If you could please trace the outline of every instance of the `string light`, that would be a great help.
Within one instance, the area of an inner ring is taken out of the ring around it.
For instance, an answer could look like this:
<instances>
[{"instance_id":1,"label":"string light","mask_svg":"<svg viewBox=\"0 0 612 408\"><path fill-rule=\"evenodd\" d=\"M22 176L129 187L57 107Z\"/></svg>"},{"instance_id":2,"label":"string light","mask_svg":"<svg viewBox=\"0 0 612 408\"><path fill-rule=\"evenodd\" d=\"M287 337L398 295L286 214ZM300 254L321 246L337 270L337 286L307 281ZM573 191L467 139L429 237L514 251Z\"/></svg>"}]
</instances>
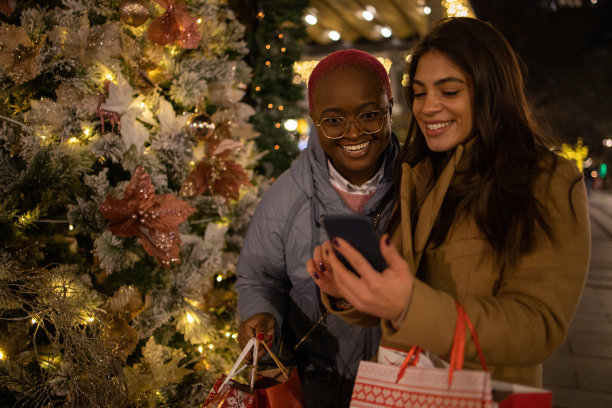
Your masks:
<instances>
[{"instance_id":1,"label":"string light","mask_svg":"<svg viewBox=\"0 0 612 408\"><path fill-rule=\"evenodd\" d=\"M341 37L340 33L334 30L330 30L332 31L329 31L328 36L332 41L338 41Z\"/></svg>"},{"instance_id":2,"label":"string light","mask_svg":"<svg viewBox=\"0 0 612 408\"><path fill-rule=\"evenodd\" d=\"M214 349L214 345L213 344L209 344L208 347L210 350Z\"/></svg>"},{"instance_id":3,"label":"string light","mask_svg":"<svg viewBox=\"0 0 612 408\"><path fill-rule=\"evenodd\" d=\"M278 144L274 146L275 151L276 150L279 150L280 148L280 147Z\"/></svg>"},{"instance_id":4,"label":"string light","mask_svg":"<svg viewBox=\"0 0 612 408\"><path fill-rule=\"evenodd\" d=\"M75 143L79 142L77 141L79 140L75 137L72 137L68 139L68 142L72 144Z\"/></svg>"},{"instance_id":5,"label":"string light","mask_svg":"<svg viewBox=\"0 0 612 408\"><path fill-rule=\"evenodd\" d=\"M225 336L229 338L231 335L231 333L230 332L226 332L225 335Z\"/></svg>"},{"instance_id":6,"label":"string light","mask_svg":"<svg viewBox=\"0 0 612 408\"><path fill-rule=\"evenodd\" d=\"M268 49L272 48L271 47L271 45L270 44L266 44L265 48Z\"/></svg>"},{"instance_id":7,"label":"string light","mask_svg":"<svg viewBox=\"0 0 612 408\"><path fill-rule=\"evenodd\" d=\"M294 119L289 119L284 122L284 128L288 131L293 131L297 130L298 126L298 122Z\"/></svg>"},{"instance_id":8,"label":"string light","mask_svg":"<svg viewBox=\"0 0 612 408\"><path fill-rule=\"evenodd\" d=\"M91 132L91 129L88 127L86 127L83 131L83 132L85 136L89 136Z\"/></svg>"},{"instance_id":9,"label":"string light","mask_svg":"<svg viewBox=\"0 0 612 408\"><path fill-rule=\"evenodd\" d=\"M34 318L32 318L31 321L32 324L36 324L37 322L38 321Z\"/></svg>"},{"instance_id":10,"label":"string light","mask_svg":"<svg viewBox=\"0 0 612 408\"><path fill-rule=\"evenodd\" d=\"M280 34L278 34L278 38L281 39L284 37L282 33Z\"/></svg>"},{"instance_id":11,"label":"string light","mask_svg":"<svg viewBox=\"0 0 612 408\"><path fill-rule=\"evenodd\" d=\"M256 86L255 89L256 92L258 92L262 89L261 88L260 86Z\"/></svg>"},{"instance_id":12,"label":"string light","mask_svg":"<svg viewBox=\"0 0 612 408\"><path fill-rule=\"evenodd\" d=\"M238 334L234 333L231 335L232 339L237 339L237 335Z\"/></svg>"},{"instance_id":13,"label":"string light","mask_svg":"<svg viewBox=\"0 0 612 408\"><path fill-rule=\"evenodd\" d=\"M188 322L188 323L192 324L195 323L195 319L193 315L191 313L187 312L186 314L186 318Z\"/></svg>"},{"instance_id":14,"label":"string light","mask_svg":"<svg viewBox=\"0 0 612 408\"><path fill-rule=\"evenodd\" d=\"M219 275L216 276L216 280L217 282L221 282L223 280L223 276L219 274Z\"/></svg>"},{"instance_id":15,"label":"string light","mask_svg":"<svg viewBox=\"0 0 612 408\"><path fill-rule=\"evenodd\" d=\"M280 128L281 127L281 123L278 123L278 121L275 125L276 128ZM276 150L278 150L277 148Z\"/></svg>"},{"instance_id":16,"label":"string light","mask_svg":"<svg viewBox=\"0 0 612 408\"><path fill-rule=\"evenodd\" d=\"M281 49L281 53L282 51L284 53L286 50L285 46L284 48L283 46Z\"/></svg>"},{"instance_id":17,"label":"string light","mask_svg":"<svg viewBox=\"0 0 612 408\"><path fill-rule=\"evenodd\" d=\"M5 355L3 351L1 349L0 352L0 360L3 360L5 357Z\"/></svg>"},{"instance_id":18,"label":"string light","mask_svg":"<svg viewBox=\"0 0 612 408\"><path fill-rule=\"evenodd\" d=\"M268 108L271 109L273 108L273 104L271 102L269 105L268 103Z\"/></svg>"},{"instance_id":19,"label":"string light","mask_svg":"<svg viewBox=\"0 0 612 408\"><path fill-rule=\"evenodd\" d=\"M318 20L316 16L312 14L309 14L304 17L305 22L310 25L314 25L317 24Z\"/></svg>"},{"instance_id":20,"label":"string light","mask_svg":"<svg viewBox=\"0 0 612 408\"><path fill-rule=\"evenodd\" d=\"M74 226L71 224L69 224L68 228L71 232L72 231L74 230Z\"/></svg>"},{"instance_id":21,"label":"string light","mask_svg":"<svg viewBox=\"0 0 612 408\"><path fill-rule=\"evenodd\" d=\"M443 0L442 3L443 7L445 7L447 16L450 17L463 17L472 16L471 12L465 4L463 0Z\"/></svg>"},{"instance_id":22,"label":"string light","mask_svg":"<svg viewBox=\"0 0 612 408\"><path fill-rule=\"evenodd\" d=\"M265 62L265 65L269 67L270 67L271 63L269 60Z\"/></svg>"},{"instance_id":23,"label":"string light","mask_svg":"<svg viewBox=\"0 0 612 408\"><path fill-rule=\"evenodd\" d=\"M201 19L203 18L198 18L197 21L198 24L201 24L203 20Z\"/></svg>"},{"instance_id":24,"label":"string light","mask_svg":"<svg viewBox=\"0 0 612 408\"><path fill-rule=\"evenodd\" d=\"M279 105L278 108L279 111L283 111L284 110L284 106L283 105Z\"/></svg>"},{"instance_id":25,"label":"string light","mask_svg":"<svg viewBox=\"0 0 612 408\"><path fill-rule=\"evenodd\" d=\"M199 347L198 345L198 349L199 353L201 353L202 355L203 351L204 351L202 346L200 345Z\"/></svg>"}]
</instances>

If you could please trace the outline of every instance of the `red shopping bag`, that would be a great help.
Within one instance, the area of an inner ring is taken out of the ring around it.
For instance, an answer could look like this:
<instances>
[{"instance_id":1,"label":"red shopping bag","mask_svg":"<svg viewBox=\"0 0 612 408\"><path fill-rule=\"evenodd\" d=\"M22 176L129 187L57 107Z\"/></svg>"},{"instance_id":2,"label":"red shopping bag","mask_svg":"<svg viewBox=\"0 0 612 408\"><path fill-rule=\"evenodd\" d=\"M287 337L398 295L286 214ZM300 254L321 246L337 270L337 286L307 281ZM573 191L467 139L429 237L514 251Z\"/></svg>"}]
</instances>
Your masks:
<instances>
[{"instance_id":1,"label":"red shopping bag","mask_svg":"<svg viewBox=\"0 0 612 408\"><path fill-rule=\"evenodd\" d=\"M257 371L258 340L251 338L227 376L223 375L215 382L202 408L304 408L305 404L300 379L296 368L287 369L270 349L262 342L278 367L274 369L262 371ZM239 369L240 364L251 349L253 349L253 362L251 380L249 385L237 382L231 379L248 366L246 365Z\"/></svg>"},{"instance_id":2,"label":"red shopping bag","mask_svg":"<svg viewBox=\"0 0 612 408\"><path fill-rule=\"evenodd\" d=\"M473 326L464 309L457 303L457 322L449 366L444 368L417 366L422 348L414 346L406 354L401 366L384 364L367 361L360 362L351 399L351 408L382 407L406 407L449 408L456 407L473 408L477 407L494 408L512 408L516 407L533 408L550 408L552 404L552 394L548 391L499 382L492 382ZM470 330L480 357L483 371L462 370L465 345L465 328L466 324ZM525 388L530 388L529 392L525 393ZM491 385L496 383L496 389Z\"/></svg>"}]
</instances>

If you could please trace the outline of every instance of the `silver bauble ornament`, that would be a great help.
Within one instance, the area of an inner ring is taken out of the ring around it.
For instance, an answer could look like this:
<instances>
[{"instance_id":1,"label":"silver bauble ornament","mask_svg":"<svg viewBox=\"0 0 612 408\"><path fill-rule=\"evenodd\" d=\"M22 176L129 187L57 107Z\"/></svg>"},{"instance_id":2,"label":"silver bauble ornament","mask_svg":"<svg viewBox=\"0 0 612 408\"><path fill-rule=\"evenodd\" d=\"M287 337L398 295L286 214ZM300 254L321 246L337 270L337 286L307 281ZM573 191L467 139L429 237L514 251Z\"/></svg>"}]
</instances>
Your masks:
<instances>
[{"instance_id":1,"label":"silver bauble ornament","mask_svg":"<svg viewBox=\"0 0 612 408\"><path fill-rule=\"evenodd\" d=\"M205 139L209 138L213 133L215 129L215 125L211 117L204 113L195 113L189 117L185 125L186 131L190 138L196 143Z\"/></svg>"},{"instance_id":2,"label":"silver bauble ornament","mask_svg":"<svg viewBox=\"0 0 612 408\"><path fill-rule=\"evenodd\" d=\"M123 22L129 25L135 26L139 26L146 22L149 17L149 9L147 5L144 0L122 0L119 7L119 12L120 18Z\"/></svg>"}]
</instances>

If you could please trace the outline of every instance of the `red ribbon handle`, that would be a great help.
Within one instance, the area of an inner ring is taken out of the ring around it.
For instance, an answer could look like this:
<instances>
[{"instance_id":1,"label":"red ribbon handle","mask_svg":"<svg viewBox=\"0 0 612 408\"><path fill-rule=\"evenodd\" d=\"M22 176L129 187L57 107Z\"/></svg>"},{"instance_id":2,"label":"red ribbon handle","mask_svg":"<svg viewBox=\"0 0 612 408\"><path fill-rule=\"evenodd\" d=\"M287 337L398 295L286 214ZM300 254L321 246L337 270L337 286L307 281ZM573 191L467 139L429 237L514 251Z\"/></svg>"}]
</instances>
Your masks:
<instances>
[{"instance_id":1,"label":"red ribbon handle","mask_svg":"<svg viewBox=\"0 0 612 408\"><path fill-rule=\"evenodd\" d=\"M453 375L455 370L461 370L463 366L466 339L465 334L465 326L467 325L471 333L473 339L484 371L488 371L482 350L473 325L467 314L461 305L456 300L457 315L457 319L454 336L449 365L449 377L448 381L449 389L452 382ZM396 379L396 384L402 378L408 366L416 366L419 359L419 355L422 351L422 348L418 346L412 346L404 360L401 366Z\"/></svg>"}]
</instances>

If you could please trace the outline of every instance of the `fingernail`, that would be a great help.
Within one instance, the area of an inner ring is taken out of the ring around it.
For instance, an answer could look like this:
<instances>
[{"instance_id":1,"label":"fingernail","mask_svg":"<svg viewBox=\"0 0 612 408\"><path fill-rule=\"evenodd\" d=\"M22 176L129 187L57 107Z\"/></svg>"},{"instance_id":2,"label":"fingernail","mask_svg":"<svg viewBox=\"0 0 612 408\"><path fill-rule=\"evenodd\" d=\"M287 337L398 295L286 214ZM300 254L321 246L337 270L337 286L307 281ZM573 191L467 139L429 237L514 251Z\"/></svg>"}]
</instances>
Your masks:
<instances>
[{"instance_id":1,"label":"fingernail","mask_svg":"<svg viewBox=\"0 0 612 408\"><path fill-rule=\"evenodd\" d=\"M264 339L264 333L262 332L260 332L256 334L256 337L258 341L263 341Z\"/></svg>"},{"instance_id":2,"label":"fingernail","mask_svg":"<svg viewBox=\"0 0 612 408\"><path fill-rule=\"evenodd\" d=\"M334 237L333 242L336 247L339 247L340 246L340 242L339 241L336 237L335 239Z\"/></svg>"},{"instance_id":3,"label":"fingernail","mask_svg":"<svg viewBox=\"0 0 612 408\"><path fill-rule=\"evenodd\" d=\"M387 246L389 246L391 244L390 239L390 238L391 237L387 236L384 241Z\"/></svg>"},{"instance_id":4,"label":"fingernail","mask_svg":"<svg viewBox=\"0 0 612 408\"><path fill-rule=\"evenodd\" d=\"M318 280L319 278L319 274L315 271L314 270L313 275L314 279Z\"/></svg>"},{"instance_id":5,"label":"fingernail","mask_svg":"<svg viewBox=\"0 0 612 408\"><path fill-rule=\"evenodd\" d=\"M325 267L323 263L321 261L319 264L319 269L323 272L325 271Z\"/></svg>"}]
</instances>

